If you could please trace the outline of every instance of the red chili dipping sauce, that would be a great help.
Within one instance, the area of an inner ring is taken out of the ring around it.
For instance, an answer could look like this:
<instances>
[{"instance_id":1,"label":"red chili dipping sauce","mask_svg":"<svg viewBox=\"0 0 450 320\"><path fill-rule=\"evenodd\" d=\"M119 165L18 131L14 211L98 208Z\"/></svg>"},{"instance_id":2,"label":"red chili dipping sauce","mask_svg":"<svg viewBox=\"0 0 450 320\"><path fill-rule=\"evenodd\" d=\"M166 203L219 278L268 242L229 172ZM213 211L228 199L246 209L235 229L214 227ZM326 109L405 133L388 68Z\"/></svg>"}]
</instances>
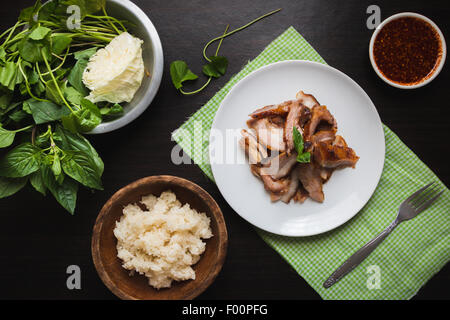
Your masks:
<instances>
[{"instance_id":1,"label":"red chili dipping sauce","mask_svg":"<svg viewBox=\"0 0 450 320\"><path fill-rule=\"evenodd\" d=\"M386 24L380 31L375 39L373 49L373 54L375 62L380 72L388 79L403 85L414 85L430 77L439 64L442 57L442 44L439 35L432 25L421 19L413 17L401 17Z\"/></svg>"}]
</instances>

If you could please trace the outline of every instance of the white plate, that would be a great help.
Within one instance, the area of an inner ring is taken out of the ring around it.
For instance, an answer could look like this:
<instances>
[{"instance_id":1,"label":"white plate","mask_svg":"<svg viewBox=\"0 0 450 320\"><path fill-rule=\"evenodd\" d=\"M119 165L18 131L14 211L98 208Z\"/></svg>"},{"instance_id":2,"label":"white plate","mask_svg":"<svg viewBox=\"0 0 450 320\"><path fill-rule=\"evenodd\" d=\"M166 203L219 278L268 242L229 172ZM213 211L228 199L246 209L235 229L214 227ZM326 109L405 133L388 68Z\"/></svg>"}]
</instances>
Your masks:
<instances>
[{"instance_id":1,"label":"white plate","mask_svg":"<svg viewBox=\"0 0 450 320\"><path fill-rule=\"evenodd\" d=\"M244 153L234 142L233 151L237 160L220 163L216 160L211 163L213 175L220 191L226 200L235 211L246 220L257 227L276 234L287 236L310 236L331 230L343 224L357 214L370 198L378 184L383 168L385 152L385 140L381 121L376 109L369 97L357 83L343 73L331 67L313 62L292 60L275 63L264 67L250 74L233 87L220 106L212 126L212 134L216 129L225 136L227 129L237 130L244 128L251 112L263 106L293 99L299 90L313 94L322 105L326 105L338 122L338 134L342 135L360 158L355 169L349 168L335 171L330 179L324 186L325 201L321 204L308 199L302 204L292 202L288 205L282 202L272 203L260 180L252 175ZM210 159L214 159L221 147L219 139L210 136ZM230 156L230 150L225 153Z\"/></svg>"}]
</instances>

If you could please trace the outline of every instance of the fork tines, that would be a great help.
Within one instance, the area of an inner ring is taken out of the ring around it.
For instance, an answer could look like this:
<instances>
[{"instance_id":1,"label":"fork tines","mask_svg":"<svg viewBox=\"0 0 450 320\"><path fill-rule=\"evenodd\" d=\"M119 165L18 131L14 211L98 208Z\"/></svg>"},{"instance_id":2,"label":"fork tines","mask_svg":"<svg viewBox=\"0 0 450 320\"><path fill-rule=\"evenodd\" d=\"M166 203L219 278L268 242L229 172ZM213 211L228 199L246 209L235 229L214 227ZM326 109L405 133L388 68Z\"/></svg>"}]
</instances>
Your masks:
<instances>
[{"instance_id":1,"label":"fork tines","mask_svg":"<svg viewBox=\"0 0 450 320\"><path fill-rule=\"evenodd\" d=\"M423 211L427 209L443 192L438 184L432 182L419 190L409 197L407 200L412 207L417 211Z\"/></svg>"}]
</instances>

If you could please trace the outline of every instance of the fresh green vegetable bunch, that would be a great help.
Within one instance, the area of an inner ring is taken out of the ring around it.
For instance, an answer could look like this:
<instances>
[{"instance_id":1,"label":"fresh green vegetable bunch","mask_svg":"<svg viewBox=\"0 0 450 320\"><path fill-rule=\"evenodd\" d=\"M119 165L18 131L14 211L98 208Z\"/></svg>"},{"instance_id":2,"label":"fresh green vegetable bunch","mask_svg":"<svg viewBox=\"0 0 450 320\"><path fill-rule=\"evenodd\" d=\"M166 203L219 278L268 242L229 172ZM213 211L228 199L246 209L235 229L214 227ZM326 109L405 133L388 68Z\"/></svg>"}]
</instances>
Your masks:
<instances>
[{"instance_id":1,"label":"fresh green vegetable bunch","mask_svg":"<svg viewBox=\"0 0 450 320\"><path fill-rule=\"evenodd\" d=\"M34 188L45 196L49 191L66 210L73 214L75 209L78 185L102 190L101 177L104 169L102 160L89 142L80 133L91 131L102 122L121 115L123 111L122 106L103 103L95 104L86 99L88 92L82 81L82 75L90 58L98 48L103 47L119 34L125 30L124 22L107 15L105 8L105 0L54 0L43 5L38 0L33 7L22 10L17 23L0 35L0 198L8 197L23 188L29 181ZM77 5L81 12L79 28L69 28L67 22L73 5Z\"/></svg>"}]
</instances>

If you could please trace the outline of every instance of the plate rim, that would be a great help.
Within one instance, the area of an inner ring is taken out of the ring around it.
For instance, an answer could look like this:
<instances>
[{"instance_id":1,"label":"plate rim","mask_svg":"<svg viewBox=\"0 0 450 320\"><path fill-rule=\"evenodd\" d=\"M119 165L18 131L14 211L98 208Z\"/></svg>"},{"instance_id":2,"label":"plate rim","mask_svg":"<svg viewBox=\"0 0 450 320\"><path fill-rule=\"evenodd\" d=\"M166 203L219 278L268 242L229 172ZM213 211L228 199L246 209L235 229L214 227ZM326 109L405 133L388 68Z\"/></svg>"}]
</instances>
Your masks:
<instances>
[{"instance_id":1,"label":"plate rim","mask_svg":"<svg viewBox=\"0 0 450 320\"><path fill-rule=\"evenodd\" d=\"M335 229L343 225L355 217L373 196L381 178L384 168L386 156L386 141L382 122L379 113L372 100L362 87L353 79L343 72L329 65L313 61L303 60L289 59L267 64L253 71L234 84L221 102L215 114L211 127L211 129L215 128L218 120L217 120L223 109L224 104L232 93L238 86L242 82L254 77L259 73L263 72L278 65L291 64L312 65L319 68L326 69L329 71L334 72L350 81L354 86L358 90L367 98L370 103L370 108L375 112L377 125L383 139L382 148L383 162L378 171L376 182L370 191L370 195L367 200L363 201L360 206L356 209L354 213L345 218L339 223L335 225L327 225L313 232L302 232L298 233L294 232L279 232L271 228L265 228L257 225L249 220L238 212L224 193L220 185L218 184L214 174L214 165L210 164L215 183L221 194L227 203L239 216L252 225L257 228L270 233L282 236L295 237L304 237L322 234ZM211 144L208 145L208 156L211 157ZM211 134L212 130L210 130L209 141L211 141Z\"/></svg>"}]
</instances>

